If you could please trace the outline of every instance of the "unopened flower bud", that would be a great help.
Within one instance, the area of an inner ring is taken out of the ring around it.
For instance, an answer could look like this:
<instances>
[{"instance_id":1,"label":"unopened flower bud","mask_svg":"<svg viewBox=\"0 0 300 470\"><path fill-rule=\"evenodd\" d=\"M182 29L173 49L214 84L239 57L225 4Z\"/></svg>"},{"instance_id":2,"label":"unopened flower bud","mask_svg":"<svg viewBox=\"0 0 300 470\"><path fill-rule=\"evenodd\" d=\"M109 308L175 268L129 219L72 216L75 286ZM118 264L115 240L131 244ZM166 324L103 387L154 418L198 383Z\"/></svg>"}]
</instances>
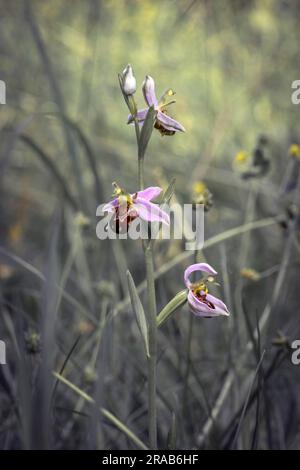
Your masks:
<instances>
[{"instance_id":1,"label":"unopened flower bud","mask_svg":"<svg viewBox=\"0 0 300 470\"><path fill-rule=\"evenodd\" d=\"M240 272L241 276L245 279L255 282L257 282L261 277L260 273L255 270L251 268L243 268Z\"/></svg>"},{"instance_id":2,"label":"unopened flower bud","mask_svg":"<svg viewBox=\"0 0 300 470\"><path fill-rule=\"evenodd\" d=\"M274 339L273 337L272 344L273 346L285 348L289 349L291 348L289 340L281 331L278 331L277 335Z\"/></svg>"},{"instance_id":3,"label":"unopened flower bud","mask_svg":"<svg viewBox=\"0 0 300 470\"><path fill-rule=\"evenodd\" d=\"M136 91L136 80L133 74L133 70L130 64L128 64L122 73L122 86L124 94L128 96L133 95Z\"/></svg>"},{"instance_id":4,"label":"unopened flower bud","mask_svg":"<svg viewBox=\"0 0 300 470\"><path fill-rule=\"evenodd\" d=\"M78 212L75 216L74 220L76 225L83 228L88 227L90 224L90 219L81 212Z\"/></svg>"},{"instance_id":5,"label":"unopened flower bud","mask_svg":"<svg viewBox=\"0 0 300 470\"><path fill-rule=\"evenodd\" d=\"M194 183L192 190L193 190L192 199L193 204L194 206L198 204L203 204L205 212L209 211L213 205L213 196L211 192L209 190L204 183L199 181L199 182Z\"/></svg>"},{"instance_id":6,"label":"unopened flower bud","mask_svg":"<svg viewBox=\"0 0 300 470\"><path fill-rule=\"evenodd\" d=\"M87 334L91 333L94 329L94 327L92 323L86 320L80 320L76 326L76 332L80 333L81 334Z\"/></svg>"},{"instance_id":7,"label":"unopened flower bud","mask_svg":"<svg viewBox=\"0 0 300 470\"><path fill-rule=\"evenodd\" d=\"M39 352L40 352L41 344L40 335L36 332L32 330L29 330L25 335L25 343L26 349L29 354L35 354Z\"/></svg>"},{"instance_id":8,"label":"unopened flower bud","mask_svg":"<svg viewBox=\"0 0 300 470\"><path fill-rule=\"evenodd\" d=\"M101 297L112 298L116 297L115 296L115 289L114 284L108 281L102 280L102 282L101 280L97 286L96 286L99 293Z\"/></svg>"},{"instance_id":9,"label":"unopened flower bud","mask_svg":"<svg viewBox=\"0 0 300 470\"><path fill-rule=\"evenodd\" d=\"M97 374L96 370L92 367L88 365L87 365L84 370L84 380L87 385L92 385L97 379Z\"/></svg>"},{"instance_id":10,"label":"unopened flower bud","mask_svg":"<svg viewBox=\"0 0 300 470\"><path fill-rule=\"evenodd\" d=\"M1 264L0 267L0 280L6 280L11 278L13 274L14 271L12 267L4 264Z\"/></svg>"}]
</instances>

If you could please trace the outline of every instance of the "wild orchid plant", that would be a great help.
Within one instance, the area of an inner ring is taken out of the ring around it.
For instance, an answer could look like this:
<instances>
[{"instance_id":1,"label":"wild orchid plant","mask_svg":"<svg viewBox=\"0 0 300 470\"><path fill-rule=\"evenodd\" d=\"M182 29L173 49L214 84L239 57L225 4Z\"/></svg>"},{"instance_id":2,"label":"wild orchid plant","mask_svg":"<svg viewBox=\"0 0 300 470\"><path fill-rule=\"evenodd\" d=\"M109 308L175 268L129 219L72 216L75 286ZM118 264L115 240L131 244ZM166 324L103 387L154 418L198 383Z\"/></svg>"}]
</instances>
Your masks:
<instances>
[{"instance_id":1,"label":"wild orchid plant","mask_svg":"<svg viewBox=\"0 0 300 470\"><path fill-rule=\"evenodd\" d=\"M175 102L167 100L175 94L172 89L168 89L158 101L156 96L154 79L147 75L141 88L148 108L138 110L134 97L136 89L136 82L131 65L127 66L119 76L120 87L130 112L127 123L135 125L136 138L138 151L138 175L139 189L134 193L128 193L114 182L114 199L104 206L103 210L114 214L118 232L127 231L130 223L137 218L142 219L149 223L149 238L143 241L143 248L145 259L148 303L147 314L145 314L143 306L138 294L131 274L128 272L128 284L132 304L143 340L148 364L148 402L149 424L149 438L150 448L157 448L156 376L157 350L157 329L181 306L187 301L191 312L200 317L228 316L229 312L225 304L219 299L209 294L207 285L212 282L217 273L208 263L193 264L186 269L184 275L184 281L186 288L180 292L157 314L156 298L153 257L153 240L151 240L151 222L158 222L170 224L169 215L152 201L162 193L162 188L156 187L149 187L144 190L144 157L153 129L156 128L161 134L170 136L178 132L185 132L184 127L167 113L167 107ZM196 271L204 272L207 276L195 283L190 282L190 275ZM120 229L122 223L124 228Z\"/></svg>"}]
</instances>

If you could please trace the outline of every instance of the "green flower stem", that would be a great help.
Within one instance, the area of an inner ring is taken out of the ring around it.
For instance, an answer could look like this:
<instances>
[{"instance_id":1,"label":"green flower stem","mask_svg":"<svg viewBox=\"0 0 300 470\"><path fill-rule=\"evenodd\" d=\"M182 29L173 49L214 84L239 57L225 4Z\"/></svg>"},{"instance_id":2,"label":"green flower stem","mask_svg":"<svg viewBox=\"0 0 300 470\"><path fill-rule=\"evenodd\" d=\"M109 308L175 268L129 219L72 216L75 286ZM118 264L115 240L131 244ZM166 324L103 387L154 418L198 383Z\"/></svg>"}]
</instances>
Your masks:
<instances>
[{"instance_id":1,"label":"green flower stem","mask_svg":"<svg viewBox=\"0 0 300 470\"><path fill-rule=\"evenodd\" d=\"M138 156L138 186L140 190L143 189L144 189L144 159ZM134 121L136 137L137 142L137 146L139 146L140 132L140 130L137 118L135 117Z\"/></svg>"},{"instance_id":2,"label":"green flower stem","mask_svg":"<svg viewBox=\"0 0 300 470\"><path fill-rule=\"evenodd\" d=\"M139 141L140 135L140 131L138 121L136 117L134 117L134 121L135 129L137 144L137 146Z\"/></svg>"},{"instance_id":3,"label":"green flower stem","mask_svg":"<svg viewBox=\"0 0 300 470\"><path fill-rule=\"evenodd\" d=\"M139 158L138 161L138 178L139 190L144 189L144 160L143 158Z\"/></svg>"},{"instance_id":4,"label":"green flower stem","mask_svg":"<svg viewBox=\"0 0 300 470\"><path fill-rule=\"evenodd\" d=\"M144 251L146 267L147 292L148 294L148 311L149 345L149 351L150 355L148 359L148 388L149 436L150 448L154 449L157 448L157 419L156 398L157 376L156 364L157 360L157 325L156 314L157 316L155 285L154 276L153 255L151 241L148 241L148 244L144 243Z\"/></svg>"},{"instance_id":5,"label":"green flower stem","mask_svg":"<svg viewBox=\"0 0 300 470\"><path fill-rule=\"evenodd\" d=\"M147 322L148 320L149 350L149 357L147 357L148 369L148 405L149 427L149 438L150 448L155 449L157 448L157 415L156 400L157 378L157 371L156 367L157 357L157 317L156 298L154 273L153 254L153 248L151 239L143 241L143 247L146 269L146 281L147 287L148 309ZM140 141L141 135L138 122L136 115L134 120L138 152L138 182L140 190L144 189L144 151L140 154Z\"/></svg>"},{"instance_id":6,"label":"green flower stem","mask_svg":"<svg viewBox=\"0 0 300 470\"><path fill-rule=\"evenodd\" d=\"M188 387L189 378L190 374L191 364L192 340L193 332L194 314L190 313L188 321L188 334L187 339L186 360L186 368L184 373L183 384L183 405L184 415L187 416L187 409Z\"/></svg>"}]
</instances>

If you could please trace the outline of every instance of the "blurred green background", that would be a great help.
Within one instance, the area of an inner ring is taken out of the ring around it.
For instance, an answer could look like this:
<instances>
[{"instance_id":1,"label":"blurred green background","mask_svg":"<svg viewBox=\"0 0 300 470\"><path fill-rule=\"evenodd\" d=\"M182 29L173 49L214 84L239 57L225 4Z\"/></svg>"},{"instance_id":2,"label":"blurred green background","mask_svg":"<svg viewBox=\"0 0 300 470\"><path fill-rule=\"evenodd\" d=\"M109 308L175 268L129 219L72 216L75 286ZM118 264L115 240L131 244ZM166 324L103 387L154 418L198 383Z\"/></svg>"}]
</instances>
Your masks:
<instances>
[{"instance_id":1,"label":"blurred green background","mask_svg":"<svg viewBox=\"0 0 300 470\"><path fill-rule=\"evenodd\" d=\"M298 47L299 19L299 1L266 0L164 1L54 1L30 1L31 13L26 12L26 2L1 2L1 78L7 82L7 106L1 108L0 123L20 126L48 151L63 173L73 179L72 159L64 145L60 121L47 113L64 109L65 114L77 122L92 141L103 180L107 183L114 179L134 185L136 166L134 131L126 126L127 111L119 90L117 75L129 61L133 66L139 86L147 73L155 78L159 96L168 87L175 88L177 101L171 114L186 126L187 134L163 138L157 133L152 141L147 158L148 164L147 183L154 181L150 173L158 169L166 177L175 173L179 178L179 185L190 185L191 181L203 177L214 160L231 169L231 161L238 149L252 149L259 134L264 133L277 141L291 134L298 124L297 106L291 104L291 84L299 72ZM89 190L93 179L77 148L77 156L85 190ZM31 157L19 150L14 154L15 162L26 165L33 165ZM37 23L43 43L39 45L31 32ZM141 107L145 106L140 89L136 96ZM57 99L64 101L57 106Z\"/></svg>"}]
</instances>

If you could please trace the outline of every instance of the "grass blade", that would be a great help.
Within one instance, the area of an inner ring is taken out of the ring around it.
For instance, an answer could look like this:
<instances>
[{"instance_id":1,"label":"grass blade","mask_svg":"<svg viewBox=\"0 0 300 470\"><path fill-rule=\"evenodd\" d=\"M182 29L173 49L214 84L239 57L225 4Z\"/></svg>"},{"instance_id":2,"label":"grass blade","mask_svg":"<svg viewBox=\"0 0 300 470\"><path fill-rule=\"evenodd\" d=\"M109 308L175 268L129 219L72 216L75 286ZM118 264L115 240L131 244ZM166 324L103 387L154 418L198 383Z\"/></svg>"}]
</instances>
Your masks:
<instances>
[{"instance_id":1,"label":"grass blade","mask_svg":"<svg viewBox=\"0 0 300 470\"><path fill-rule=\"evenodd\" d=\"M266 351L264 350L257 366L247 395L243 408L234 439L233 440L232 448L234 449L236 447L237 441L241 431L241 429L244 419L248 405L256 379L260 370L265 354Z\"/></svg>"},{"instance_id":2,"label":"grass blade","mask_svg":"<svg viewBox=\"0 0 300 470\"><path fill-rule=\"evenodd\" d=\"M168 204L170 201L174 193L175 186L176 182L176 178L174 176L171 181L169 185L165 191L162 197L162 204Z\"/></svg>"},{"instance_id":3,"label":"grass blade","mask_svg":"<svg viewBox=\"0 0 300 470\"><path fill-rule=\"evenodd\" d=\"M78 211L78 206L77 202L71 193L65 180L60 173L52 160L46 152L30 137L26 135L22 134L18 137L38 155L40 159L43 163L50 171L60 187L65 198L68 202L74 211Z\"/></svg>"},{"instance_id":4,"label":"grass blade","mask_svg":"<svg viewBox=\"0 0 300 470\"><path fill-rule=\"evenodd\" d=\"M136 446L142 450L148 450L147 446L143 442L123 423L115 416L105 408L100 409L101 414L113 424L131 440ZM89 395L74 384L58 373L54 372L54 376L60 381L66 385L85 400L90 403L94 403L94 400Z\"/></svg>"}]
</instances>

